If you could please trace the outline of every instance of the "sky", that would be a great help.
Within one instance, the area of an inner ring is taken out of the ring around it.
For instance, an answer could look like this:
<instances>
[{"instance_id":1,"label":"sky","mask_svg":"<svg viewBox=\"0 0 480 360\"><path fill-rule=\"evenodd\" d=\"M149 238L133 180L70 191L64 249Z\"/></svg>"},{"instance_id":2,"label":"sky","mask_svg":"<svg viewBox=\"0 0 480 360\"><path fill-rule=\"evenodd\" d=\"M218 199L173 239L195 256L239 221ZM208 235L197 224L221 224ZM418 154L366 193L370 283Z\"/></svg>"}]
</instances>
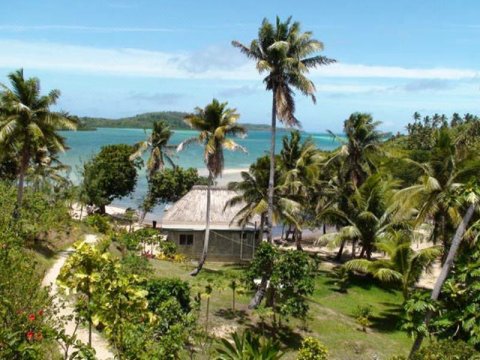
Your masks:
<instances>
[{"instance_id":1,"label":"sky","mask_svg":"<svg viewBox=\"0 0 480 360\"><path fill-rule=\"evenodd\" d=\"M317 104L300 94L296 95L297 115L305 130L314 132L341 131L344 120L354 111L367 112L382 123L383 131L402 132L416 110L423 114L480 113L480 2L476 0L402 0L392 1L362 0L312 1L256 0L62 0L16 0L2 3L0 7L0 82L8 84L7 73L23 67L26 75L40 77L43 92L57 87L63 93L57 107L80 116L123 117L145 112L174 110L190 112L197 106L204 106L215 97L240 111L242 122L270 123L271 94L267 92L254 63L230 45L234 39L249 44L256 36L263 17L273 21L277 15L284 19L290 16L301 23L303 31L313 31L313 37L325 43L322 55L338 60L336 64L312 70L309 75L317 87Z\"/></svg>"}]
</instances>

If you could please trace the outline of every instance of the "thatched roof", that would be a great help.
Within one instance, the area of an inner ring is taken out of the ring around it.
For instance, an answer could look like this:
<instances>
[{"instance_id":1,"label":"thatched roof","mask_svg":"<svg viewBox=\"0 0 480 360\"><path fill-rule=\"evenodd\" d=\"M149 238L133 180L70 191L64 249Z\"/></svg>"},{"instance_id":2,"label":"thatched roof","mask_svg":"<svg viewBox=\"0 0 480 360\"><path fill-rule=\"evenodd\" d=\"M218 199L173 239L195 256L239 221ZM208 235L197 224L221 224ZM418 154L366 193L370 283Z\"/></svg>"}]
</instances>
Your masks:
<instances>
[{"instance_id":1,"label":"thatched roof","mask_svg":"<svg viewBox=\"0 0 480 360\"><path fill-rule=\"evenodd\" d=\"M167 229L180 229L205 230L206 218L207 186L194 186L190 191L166 211L162 221L162 228ZM241 228L236 221L235 217L239 211L245 204L241 203L235 206L225 208L226 202L238 194L234 191L221 187L212 187L211 192L210 221L210 226L212 230L240 230ZM252 229L260 224L260 217L257 215L245 229Z\"/></svg>"}]
</instances>

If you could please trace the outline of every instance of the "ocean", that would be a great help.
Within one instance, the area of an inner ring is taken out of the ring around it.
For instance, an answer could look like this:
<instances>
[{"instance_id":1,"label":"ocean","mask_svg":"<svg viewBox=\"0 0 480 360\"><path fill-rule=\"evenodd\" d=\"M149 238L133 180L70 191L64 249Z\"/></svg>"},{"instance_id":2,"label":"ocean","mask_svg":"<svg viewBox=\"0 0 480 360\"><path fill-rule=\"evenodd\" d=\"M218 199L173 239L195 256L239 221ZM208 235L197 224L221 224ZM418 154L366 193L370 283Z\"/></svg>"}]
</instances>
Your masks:
<instances>
[{"instance_id":1,"label":"ocean","mask_svg":"<svg viewBox=\"0 0 480 360\"><path fill-rule=\"evenodd\" d=\"M80 179L80 171L82 164L93 156L105 145L124 143L132 145L145 139L149 134L142 129L99 128L95 131L67 131L61 132L66 139L70 149L60 156L60 160L71 167L70 178L74 183L78 183ZM270 131L252 131L244 138L237 138L236 141L247 149L249 153L225 151L225 178L235 173L234 169L246 169L259 157L269 152L270 136ZM173 159L176 164L183 167L191 167L198 168L200 173L204 173L203 151L199 145L193 145L180 153L175 153ZM113 206L137 208L147 190L147 185L144 167L139 174L136 190L130 197L114 200ZM329 134L303 133L304 138L310 136L321 150L332 150L340 145ZM175 130L170 143L175 145L190 137L195 136L197 132L190 130ZM289 133L280 130L277 134L276 148L278 153L282 146L282 137ZM163 207L158 207L154 212L159 214L163 211Z\"/></svg>"}]
</instances>

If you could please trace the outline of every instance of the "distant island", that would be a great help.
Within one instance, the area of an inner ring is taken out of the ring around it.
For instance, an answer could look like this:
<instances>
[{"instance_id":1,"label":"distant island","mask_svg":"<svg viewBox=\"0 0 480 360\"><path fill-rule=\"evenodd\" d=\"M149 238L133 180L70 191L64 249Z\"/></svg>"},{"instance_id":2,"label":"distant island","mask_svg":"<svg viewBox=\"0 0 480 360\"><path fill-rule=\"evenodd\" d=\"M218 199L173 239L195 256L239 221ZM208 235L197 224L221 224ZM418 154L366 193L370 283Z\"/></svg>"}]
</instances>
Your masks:
<instances>
[{"instance_id":1,"label":"distant island","mask_svg":"<svg viewBox=\"0 0 480 360\"><path fill-rule=\"evenodd\" d=\"M174 130L187 130L191 128L182 119L188 114L184 112L167 111L153 112L139 114L131 117L126 117L114 119L94 117L78 117L79 125L78 130L94 130L97 128L132 128L151 129L155 121L163 120L169 123L170 127ZM262 130L270 131L270 126L266 124L255 124L245 123L243 124L249 131Z\"/></svg>"}]
</instances>

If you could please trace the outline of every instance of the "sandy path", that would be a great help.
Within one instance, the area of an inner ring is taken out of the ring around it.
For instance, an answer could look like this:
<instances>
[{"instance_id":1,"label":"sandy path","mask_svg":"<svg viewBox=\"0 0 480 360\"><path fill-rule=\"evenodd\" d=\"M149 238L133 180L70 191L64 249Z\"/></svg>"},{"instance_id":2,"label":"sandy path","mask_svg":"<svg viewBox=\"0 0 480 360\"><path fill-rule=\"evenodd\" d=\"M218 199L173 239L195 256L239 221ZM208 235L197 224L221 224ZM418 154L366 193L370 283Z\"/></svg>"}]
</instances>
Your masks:
<instances>
[{"instance_id":1,"label":"sandy path","mask_svg":"<svg viewBox=\"0 0 480 360\"><path fill-rule=\"evenodd\" d=\"M69 255L74 252L74 248L70 248L60 253L56 261L46 274L41 285L46 286L51 286L50 295L54 296L56 304L60 304L56 298L59 296L56 281L61 269ZM94 331L92 334L92 346L95 350L97 359L104 360L113 359L114 355L109 349L108 343L101 335ZM76 333L77 338L87 345L88 342L88 330L80 325ZM67 303L64 308L60 308L58 316L66 316L74 313L74 309L72 305ZM74 333L76 325L76 321L72 319L66 323L65 328L66 334L71 335ZM97 241L97 235L86 235L85 242L92 244Z\"/></svg>"}]
</instances>

